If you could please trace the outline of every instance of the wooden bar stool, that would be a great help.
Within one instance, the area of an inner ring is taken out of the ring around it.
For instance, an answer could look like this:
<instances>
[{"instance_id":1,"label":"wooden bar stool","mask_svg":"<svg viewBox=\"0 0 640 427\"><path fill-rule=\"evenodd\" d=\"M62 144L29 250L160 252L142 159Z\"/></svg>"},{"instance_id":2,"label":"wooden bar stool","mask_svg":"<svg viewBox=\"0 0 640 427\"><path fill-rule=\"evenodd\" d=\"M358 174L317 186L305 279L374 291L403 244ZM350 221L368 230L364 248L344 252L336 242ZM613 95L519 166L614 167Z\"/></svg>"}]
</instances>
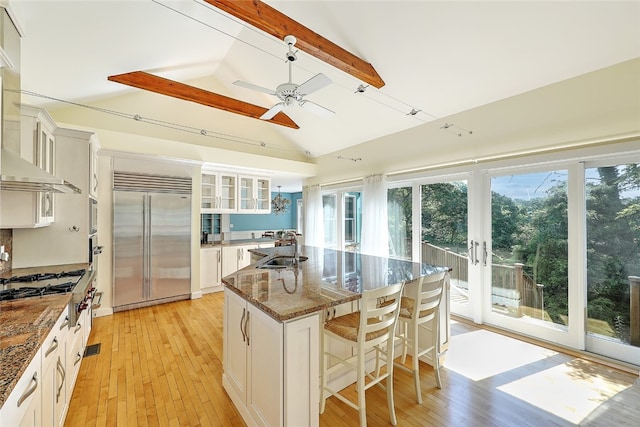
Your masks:
<instances>
[{"instance_id":1,"label":"wooden bar stool","mask_svg":"<svg viewBox=\"0 0 640 427\"><path fill-rule=\"evenodd\" d=\"M401 325L399 337L403 345L401 364L396 363L397 367L413 373L417 398L417 402L421 404L422 400L419 371L419 358L429 352L432 360L437 387L442 388L440 373L440 322L439 309L444 294L445 278L446 272L420 277L417 284L410 284L405 287L405 294L402 298L399 319ZM422 344L426 345L421 349L418 340L420 329L425 329L431 332L431 342ZM412 358L412 370L404 366L408 348L410 348L410 354Z\"/></svg>"},{"instance_id":2,"label":"wooden bar stool","mask_svg":"<svg viewBox=\"0 0 640 427\"><path fill-rule=\"evenodd\" d=\"M394 336L400 308L400 299L404 283L400 283L363 292L360 301L360 311L337 317L324 323L322 343L321 393L320 413L324 412L326 400L329 394L334 395L346 404L359 411L361 427L366 426L366 414L365 391L372 386L376 384L384 388L380 381L386 379L387 400L391 423L396 426L396 418L393 397L393 382ZM342 366L346 366L357 372L357 378L356 385L358 397L357 404L327 386L327 376ZM354 349L356 354L350 358L344 359L327 351L327 341L330 337L349 345ZM375 351L376 355L376 367L372 373L368 373L365 368L366 354ZM328 370L329 357L335 358L339 363ZM381 369L380 360L386 365L385 373L380 373ZM386 300L388 304L379 304Z\"/></svg>"}]
</instances>

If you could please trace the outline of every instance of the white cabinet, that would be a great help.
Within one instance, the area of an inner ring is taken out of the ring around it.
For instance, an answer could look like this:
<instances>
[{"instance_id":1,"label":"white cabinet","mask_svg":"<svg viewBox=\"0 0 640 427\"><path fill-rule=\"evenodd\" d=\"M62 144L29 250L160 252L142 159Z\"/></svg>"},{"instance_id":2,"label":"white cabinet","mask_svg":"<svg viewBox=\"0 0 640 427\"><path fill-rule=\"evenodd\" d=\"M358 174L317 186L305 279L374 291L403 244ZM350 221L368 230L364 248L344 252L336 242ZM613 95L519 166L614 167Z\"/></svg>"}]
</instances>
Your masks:
<instances>
[{"instance_id":1,"label":"white cabinet","mask_svg":"<svg viewBox=\"0 0 640 427\"><path fill-rule=\"evenodd\" d=\"M66 366L65 368L67 377L66 386L66 392L69 397L71 397L81 364L85 346L85 335L88 336L87 332L90 323L87 318L88 311L84 310L80 315L75 326L71 327L68 334L66 361Z\"/></svg>"},{"instance_id":2,"label":"white cabinet","mask_svg":"<svg viewBox=\"0 0 640 427\"><path fill-rule=\"evenodd\" d=\"M218 172L202 172L201 197L201 213L236 213L238 208L237 199L237 175L232 173Z\"/></svg>"},{"instance_id":3,"label":"white cabinet","mask_svg":"<svg viewBox=\"0 0 640 427\"><path fill-rule=\"evenodd\" d=\"M35 121L36 129L36 134L34 138L36 146L36 165L50 174L55 175L56 173L55 157L56 153L56 141L53 133L55 129L55 122L38 117ZM41 192L37 194L37 207L38 211L37 216L37 222L45 224L54 222L54 196L52 192Z\"/></svg>"},{"instance_id":4,"label":"white cabinet","mask_svg":"<svg viewBox=\"0 0 640 427\"><path fill-rule=\"evenodd\" d=\"M95 153L100 148L97 136L92 132L61 128L55 130L56 148L56 161L57 175L81 189L81 194L56 194L56 221L46 228L13 230L13 268L89 262L88 238L91 233L90 226L91 192L96 189L97 181L93 175L96 171L93 167ZM42 242L57 242L55 251Z\"/></svg>"},{"instance_id":5,"label":"white cabinet","mask_svg":"<svg viewBox=\"0 0 640 427\"><path fill-rule=\"evenodd\" d=\"M238 270L247 266L251 263L251 254L247 251L257 248L257 245L253 244L251 245L242 245L226 246L222 247L222 278L237 271Z\"/></svg>"},{"instance_id":6,"label":"white cabinet","mask_svg":"<svg viewBox=\"0 0 640 427\"><path fill-rule=\"evenodd\" d=\"M269 426L317 426L319 422L318 411L318 355L318 338L319 334L318 315L314 315L286 323L278 322L250 303L229 289L225 289L224 328L224 365L223 384L229 395L248 425Z\"/></svg>"},{"instance_id":7,"label":"white cabinet","mask_svg":"<svg viewBox=\"0 0 640 427\"><path fill-rule=\"evenodd\" d=\"M270 186L270 179L264 177L241 175L225 172L203 171L201 185L201 213L257 213L261 214L270 213L271 209Z\"/></svg>"},{"instance_id":8,"label":"white cabinet","mask_svg":"<svg viewBox=\"0 0 640 427\"><path fill-rule=\"evenodd\" d=\"M205 289L214 287L221 286L222 258L221 247L207 247L205 248L201 248L200 253L200 285L201 289Z\"/></svg>"},{"instance_id":9,"label":"white cabinet","mask_svg":"<svg viewBox=\"0 0 640 427\"><path fill-rule=\"evenodd\" d=\"M54 175L57 169L55 162L56 150L56 140L54 134L56 127L55 123L46 110L21 104L20 156L25 160ZM52 192L28 192L2 191L2 222L0 228L36 228L50 225L54 220L54 196Z\"/></svg>"},{"instance_id":10,"label":"white cabinet","mask_svg":"<svg viewBox=\"0 0 640 427\"><path fill-rule=\"evenodd\" d=\"M271 202L270 193L270 179L260 177L239 175L239 207L238 211L241 213L270 213Z\"/></svg>"},{"instance_id":11,"label":"white cabinet","mask_svg":"<svg viewBox=\"0 0 640 427\"><path fill-rule=\"evenodd\" d=\"M70 396L67 396L66 375L66 349L68 326L68 317L66 311L61 314L42 346L42 406L41 413L42 426L62 426L64 422L65 406Z\"/></svg>"},{"instance_id":12,"label":"white cabinet","mask_svg":"<svg viewBox=\"0 0 640 427\"><path fill-rule=\"evenodd\" d=\"M96 136L92 135L89 139L89 178L88 193L91 198L97 199L98 185L99 180L98 177L98 153L100 146Z\"/></svg>"},{"instance_id":13,"label":"white cabinet","mask_svg":"<svg viewBox=\"0 0 640 427\"><path fill-rule=\"evenodd\" d=\"M2 425L24 427L36 426L40 427L42 423L41 411L42 407L42 389L41 350L38 351L17 383L2 407L0 411L0 418Z\"/></svg>"}]
</instances>

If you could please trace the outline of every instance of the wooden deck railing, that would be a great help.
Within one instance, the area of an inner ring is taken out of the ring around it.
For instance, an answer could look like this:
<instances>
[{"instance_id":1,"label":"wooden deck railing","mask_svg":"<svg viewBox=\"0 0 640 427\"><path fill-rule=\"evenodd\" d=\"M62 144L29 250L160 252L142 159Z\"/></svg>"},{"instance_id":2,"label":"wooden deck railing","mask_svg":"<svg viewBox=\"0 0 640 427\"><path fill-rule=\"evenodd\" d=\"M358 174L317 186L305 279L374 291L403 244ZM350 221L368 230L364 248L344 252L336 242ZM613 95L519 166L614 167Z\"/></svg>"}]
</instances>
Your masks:
<instances>
[{"instance_id":1,"label":"wooden deck railing","mask_svg":"<svg viewBox=\"0 0 640 427\"><path fill-rule=\"evenodd\" d=\"M536 283L524 270L524 263L515 263L511 265L492 264L492 303L509 307L516 308L518 314L522 315L522 308L527 307L544 311L544 285ZM422 246L422 261L431 264L449 266L452 270L450 275L451 279L451 285L468 293L469 286L468 273L468 259L466 255L462 255L445 248L439 247L423 241ZM630 345L640 346L640 277L634 276L629 276L630 296Z\"/></svg>"},{"instance_id":2,"label":"wooden deck railing","mask_svg":"<svg viewBox=\"0 0 640 427\"><path fill-rule=\"evenodd\" d=\"M524 264L516 263L512 265L492 264L492 303L511 307L529 307L543 310L543 285L537 285L531 277L523 271ZM438 265L445 265L452 268L451 277L451 284L468 291L468 259L466 254L462 255L445 248L439 247L423 241L422 246L422 256L423 262Z\"/></svg>"}]
</instances>

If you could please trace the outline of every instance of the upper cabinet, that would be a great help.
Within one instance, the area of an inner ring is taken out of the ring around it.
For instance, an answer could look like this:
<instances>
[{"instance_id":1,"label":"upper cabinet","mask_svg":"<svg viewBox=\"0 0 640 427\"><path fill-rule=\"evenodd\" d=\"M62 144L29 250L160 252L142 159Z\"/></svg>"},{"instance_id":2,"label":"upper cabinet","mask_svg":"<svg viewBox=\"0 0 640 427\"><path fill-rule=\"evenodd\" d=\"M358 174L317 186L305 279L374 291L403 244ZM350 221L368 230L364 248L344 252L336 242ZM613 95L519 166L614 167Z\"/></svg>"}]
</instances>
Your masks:
<instances>
[{"instance_id":1,"label":"upper cabinet","mask_svg":"<svg viewBox=\"0 0 640 427\"><path fill-rule=\"evenodd\" d=\"M20 157L52 175L57 172L56 159L56 139L54 135L56 128L56 124L48 113L44 109L21 105L20 142ZM54 211L55 203L53 191L30 192L3 191L2 196L2 228L35 228L49 225L54 222Z\"/></svg>"},{"instance_id":2,"label":"upper cabinet","mask_svg":"<svg viewBox=\"0 0 640 427\"><path fill-rule=\"evenodd\" d=\"M53 175L57 174L55 162L56 156L56 142L54 134L56 126L52 119L44 110L36 111L35 113L27 109L23 115L23 128L27 133L24 137L29 142L33 141L35 156L35 164L41 169ZM44 224L49 224L54 222L54 193L49 191L37 193L37 222Z\"/></svg>"},{"instance_id":3,"label":"upper cabinet","mask_svg":"<svg viewBox=\"0 0 640 427\"><path fill-rule=\"evenodd\" d=\"M225 172L203 171L201 187L201 213L270 213L270 178L242 175Z\"/></svg>"},{"instance_id":4,"label":"upper cabinet","mask_svg":"<svg viewBox=\"0 0 640 427\"><path fill-rule=\"evenodd\" d=\"M246 176L240 175L239 178L240 185L239 187L240 191L239 198L240 203L239 212L246 213L270 213L270 207L271 203L270 196L270 179L266 178L251 176Z\"/></svg>"},{"instance_id":5,"label":"upper cabinet","mask_svg":"<svg viewBox=\"0 0 640 427\"><path fill-rule=\"evenodd\" d=\"M237 212L237 175L232 173L218 172L211 172L207 171L202 173L201 206L201 213L233 213Z\"/></svg>"}]
</instances>

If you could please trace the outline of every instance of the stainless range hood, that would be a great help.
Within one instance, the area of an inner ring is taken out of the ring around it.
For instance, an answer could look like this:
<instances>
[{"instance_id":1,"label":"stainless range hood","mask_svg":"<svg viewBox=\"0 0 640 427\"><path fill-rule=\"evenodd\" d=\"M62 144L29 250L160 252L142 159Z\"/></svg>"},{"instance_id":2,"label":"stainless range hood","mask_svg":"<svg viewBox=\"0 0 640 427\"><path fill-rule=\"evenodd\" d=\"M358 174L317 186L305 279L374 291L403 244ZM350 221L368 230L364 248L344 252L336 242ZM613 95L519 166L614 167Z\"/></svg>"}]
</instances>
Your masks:
<instances>
[{"instance_id":1,"label":"stainless range hood","mask_svg":"<svg viewBox=\"0 0 640 427\"><path fill-rule=\"evenodd\" d=\"M1 155L1 165L0 188L2 190L37 192L75 193L80 194L81 190L77 187L63 179L50 174L25 160L17 154L3 147Z\"/></svg>"}]
</instances>

